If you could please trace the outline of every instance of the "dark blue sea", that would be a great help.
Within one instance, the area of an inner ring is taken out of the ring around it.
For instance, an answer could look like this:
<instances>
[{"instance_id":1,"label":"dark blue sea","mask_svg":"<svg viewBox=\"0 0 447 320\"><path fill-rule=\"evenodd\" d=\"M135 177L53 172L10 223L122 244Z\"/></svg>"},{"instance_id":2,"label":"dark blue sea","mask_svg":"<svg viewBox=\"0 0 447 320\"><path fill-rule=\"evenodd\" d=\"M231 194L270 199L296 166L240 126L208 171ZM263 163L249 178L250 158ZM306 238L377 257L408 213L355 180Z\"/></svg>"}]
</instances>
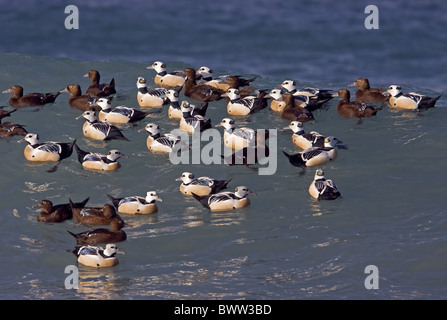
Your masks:
<instances>
[{"instance_id":1,"label":"dark blue sea","mask_svg":"<svg viewBox=\"0 0 447 320\"><path fill-rule=\"evenodd\" d=\"M291 130L282 129L290 123L268 108L248 117L235 117L236 126L277 130L276 171L262 176L256 169L222 164L172 164L166 156L152 154L146 147L147 134L138 131L151 121L160 125L163 133L178 128L178 121L168 118L166 108L135 124L119 126L130 141L97 142L82 136L81 111L68 106L68 93L61 94L52 105L19 108L8 120L25 125L28 131L38 133L42 141L71 141L76 138L79 147L103 152L116 148L129 157L120 159L121 169L108 173L83 170L75 155L62 161L55 172L47 172L54 164L28 162L23 155L24 143L16 143L21 137L0 139L0 298L8 300L144 299L155 300L420 300L447 299L447 186L447 5L445 1L352 1L279 1L275 0L223 1L96 1L0 1L0 91L19 83L26 92L56 92L75 82L85 91L90 81L82 76L91 69L99 70L102 83L115 79L117 94L111 104L138 108L136 83L138 76L146 77L149 88L155 88L153 70L145 69L155 61L165 62L169 71L206 66L212 68L215 75L232 74L257 78L251 85L269 91L286 80L295 80L298 87L313 87L338 91L362 76L369 79L373 88L399 84L405 92L418 92L432 97L442 95L435 108L419 112L394 110L386 106L374 117L358 121L337 115L338 97L314 113L315 121L305 124L305 130L338 137L348 148L339 150L337 159L320 167L341 189L342 197L332 201L315 201L307 193L316 168L299 169L290 165L282 151L293 153L300 151L291 141ZM96 269L77 264L75 256L67 252L77 243L66 231L81 232L89 228L72 220L53 224L37 222L35 205L44 198L58 204L90 198L89 205L109 203L106 193L118 196L143 195L154 189L163 200L156 215L123 215L127 240L116 244L125 254L118 255L120 264L112 268ZM232 179L228 189L244 184L256 194L247 208L214 214L193 199L180 194L177 178L185 171L221 179ZM207 115L214 126L227 116L225 99L210 103ZM73 265L79 268L79 289L67 289L65 267ZM74 4L78 10L78 29L67 29L65 7ZM364 13L368 4L377 8L377 29L367 29L371 12ZM0 104L8 111L10 94L0 94ZM368 286L371 281L368 265L376 268L374 287ZM179 100L188 100L181 91Z\"/></svg>"}]
</instances>

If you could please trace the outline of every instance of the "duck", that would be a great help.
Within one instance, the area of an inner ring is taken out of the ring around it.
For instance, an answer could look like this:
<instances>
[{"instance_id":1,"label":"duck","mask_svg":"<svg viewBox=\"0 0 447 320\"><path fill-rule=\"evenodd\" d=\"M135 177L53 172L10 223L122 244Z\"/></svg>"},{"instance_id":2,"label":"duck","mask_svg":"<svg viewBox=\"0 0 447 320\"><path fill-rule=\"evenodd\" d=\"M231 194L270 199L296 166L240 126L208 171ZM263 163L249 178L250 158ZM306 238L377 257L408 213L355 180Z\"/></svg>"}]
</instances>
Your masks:
<instances>
[{"instance_id":1,"label":"duck","mask_svg":"<svg viewBox=\"0 0 447 320\"><path fill-rule=\"evenodd\" d=\"M53 223L57 223L72 219L73 215L70 204L66 203L54 205L50 200L44 199L39 202L38 206L43 210L39 213L37 217L37 221L42 222ZM89 197L83 201L79 203L75 203L74 206L79 207L79 206L84 207L89 200Z\"/></svg>"},{"instance_id":2,"label":"duck","mask_svg":"<svg viewBox=\"0 0 447 320\"><path fill-rule=\"evenodd\" d=\"M24 136L28 133L26 129L21 125L13 122L7 121L8 122L0 123L0 138L6 138L16 136Z\"/></svg>"},{"instance_id":3,"label":"duck","mask_svg":"<svg viewBox=\"0 0 447 320\"><path fill-rule=\"evenodd\" d=\"M170 102L168 110L168 117L171 119L181 119L183 115L183 112L179 103L179 94L178 90L170 89L166 91L166 97L169 102ZM198 115L205 117L208 106L208 102L204 102L201 106L197 106L192 104L189 105L193 108L191 112L193 116Z\"/></svg>"},{"instance_id":4,"label":"duck","mask_svg":"<svg viewBox=\"0 0 447 320\"><path fill-rule=\"evenodd\" d=\"M196 71L192 68L185 68L183 72L185 73L186 79L183 88L185 96L194 100L204 102L216 101L222 99L222 94L226 93L224 91L209 85L205 84L197 84L196 77Z\"/></svg>"},{"instance_id":5,"label":"duck","mask_svg":"<svg viewBox=\"0 0 447 320\"><path fill-rule=\"evenodd\" d=\"M282 118L290 121L294 121L307 122L315 120L313 113L309 110L307 108L295 107L295 99L293 95L289 93L284 93L283 98L284 104L283 108L279 112Z\"/></svg>"},{"instance_id":6,"label":"duck","mask_svg":"<svg viewBox=\"0 0 447 320\"><path fill-rule=\"evenodd\" d=\"M315 131L305 132L303 127L303 123L299 121L292 121L288 126L283 129L291 129L293 132L292 138L292 142L299 147L304 150L313 147L323 147L324 145L325 136Z\"/></svg>"},{"instance_id":7,"label":"duck","mask_svg":"<svg viewBox=\"0 0 447 320\"><path fill-rule=\"evenodd\" d=\"M362 119L360 118L375 116L382 108L382 106L376 107L363 102L357 101L350 101L350 94L349 90L345 89L339 89L336 95L341 98L337 106L337 111L340 116L347 118L357 118Z\"/></svg>"},{"instance_id":8,"label":"duck","mask_svg":"<svg viewBox=\"0 0 447 320\"><path fill-rule=\"evenodd\" d=\"M171 134L167 134L161 135L160 132L160 128L158 124L152 123L148 123L144 128L139 130L139 132L146 131L149 135L146 142L147 147L151 152L158 153L170 153L175 150L179 150L179 148L182 150L187 147L185 146L181 139Z\"/></svg>"},{"instance_id":9,"label":"duck","mask_svg":"<svg viewBox=\"0 0 447 320\"><path fill-rule=\"evenodd\" d=\"M310 111L314 111L321 108L323 106L329 101L333 99L332 90L314 88L312 87L306 87L302 89L296 89L296 82L292 80L286 80L281 83L280 88L284 89L287 92L292 94L300 105L302 107L306 107Z\"/></svg>"},{"instance_id":10,"label":"duck","mask_svg":"<svg viewBox=\"0 0 447 320\"><path fill-rule=\"evenodd\" d=\"M265 96L268 98L272 98L272 101L270 103L270 109L275 112L282 113L283 110L286 104L283 99L284 94L286 93L284 90L280 89L273 89ZM294 96L294 102L293 107L296 108L306 108L307 104L309 101L309 97L305 96Z\"/></svg>"},{"instance_id":11,"label":"duck","mask_svg":"<svg viewBox=\"0 0 447 320\"><path fill-rule=\"evenodd\" d=\"M70 234L75 238L78 245L93 245L103 243L108 243L121 242L127 240L127 234L121 229L125 226L125 222L123 220L115 219L110 223L110 229L104 228L100 228L92 229L76 234L72 232L67 230L69 234Z\"/></svg>"},{"instance_id":12,"label":"duck","mask_svg":"<svg viewBox=\"0 0 447 320\"><path fill-rule=\"evenodd\" d=\"M11 116L11 114L17 111L19 109L15 108L11 110L4 110L2 109L8 106L1 106L0 109L0 122L3 118Z\"/></svg>"},{"instance_id":13,"label":"duck","mask_svg":"<svg viewBox=\"0 0 447 320\"><path fill-rule=\"evenodd\" d=\"M105 122L98 121L95 111L85 111L79 116L75 118L78 119L84 118L86 120L83 126L83 135L92 139L97 140L113 140L113 139L129 141L123 134L119 128L112 124Z\"/></svg>"},{"instance_id":14,"label":"duck","mask_svg":"<svg viewBox=\"0 0 447 320\"><path fill-rule=\"evenodd\" d=\"M102 111L99 111L98 116L99 121L115 124L133 123L141 120L145 118L149 113L133 108L125 106L118 106L112 109L111 104L111 98L97 98L96 102L100 107Z\"/></svg>"},{"instance_id":15,"label":"duck","mask_svg":"<svg viewBox=\"0 0 447 320\"><path fill-rule=\"evenodd\" d=\"M212 211L225 211L244 208L250 205L250 199L247 197L250 195L257 195L251 191L245 186L237 186L234 192L222 192L205 196L200 196L192 192L192 196L202 204L206 208Z\"/></svg>"},{"instance_id":16,"label":"duck","mask_svg":"<svg viewBox=\"0 0 447 320\"><path fill-rule=\"evenodd\" d=\"M106 154L88 152L81 149L75 143L75 149L78 155L78 160L81 164L83 168L92 170L107 171L113 171L118 169L122 166L117 160L122 157L124 158L128 157L116 149L111 150Z\"/></svg>"},{"instance_id":17,"label":"duck","mask_svg":"<svg viewBox=\"0 0 447 320\"><path fill-rule=\"evenodd\" d=\"M309 111L314 111L321 108L328 100L326 99L322 100L318 100L318 99L310 95L299 93L301 94L292 94L293 98L294 98L293 102L293 108L303 108ZM283 99L284 93L290 93L282 89L276 89L271 90L267 96L274 99L270 103L270 107L273 111L281 113L286 105Z\"/></svg>"},{"instance_id":18,"label":"duck","mask_svg":"<svg viewBox=\"0 0 447 320\"><path fill-rule=\"evenodd\" d=\"M155 61L152 65L147 67L147 69L151 69L155 70L157 74L154 78L155 84L164 87L182 87L185 83L185 76L182 71L176 71L168 73L167 71L166 64L160 61Z\"/></svg>"},{"instance_id":19,"label":"duck","mask_svg":"<svg viewBox=\"0 0 447 320\"><path fill-rule=\"evenodd\" d=\"M222 75L218 77L213 79L213 70L205 66L201 66L196 72L196 79L198 83L203 83L207 85L212 86L221 90L225 92L231 88L235 88L240 89L240 87L248 86L252 82L256 79L256 77L245 79L238 75Z\"/></svg>"},{"instance_id":20,"label":"duck","mask_svg":"<svg viewBox=\"0 0 447 320\"><path fill-rule=\"evenodd\" d=\"M108 243L110 244L106 244L105 248L99 246L89 245L77 246L73 249L68 249L67 251L74 254L77 258L77 261L82 264L89 267L101 268L106 267L112 267L118 265L120 260L115 256L118 251L118 247L114 244Z\"/></svg>"},{"instance_id":21,"label":"duck","mask_svg":"<svg viewBox=\"0 0 447 320\"><path fill-rule=\"evenodd\" d=\"M334 146L339 142L334 136L330 136L325 138L324 147L312 147L304 150L304 151L291 155L283 151L283 152L293 166L302 167L309 167L324 164L337 158L337 150Z\"/></svg>"},{"instance_id":22,"label":"duck","mask_svg":"<svg viewBox=\"0 0 447 320\"><path fill-rule=\"evenodd\" d=\"M143 214L153 214L158 212L158 206L156 205L156 201L162 202L162 199L157 195L156 191L148 191L145 197L137 196L131 196L120 198L115 198L111 195L107 195L114 205L117 210L121 213L138 215Z\"/></svg>"},{"instance_id":23,"label":"duck","mask_svg":"<svg viewBox=\"0 0 447 320\"><path fill-rule=\"evenodd\" d=\"M140 107L144 107L157 108L161 107L168 102L167 101L165 96L167 89L165 88L156 88L152 90L147 90L146 79L143 77L138 77L136 85L138 90L137 93L137 101Z\"/></svg>"},{"instance_id":24,"label":"duck","mask_svg":"<svg viewBox=\"0 0 447 320\"><path fill-rule=\"evenodd\" d=\"M82 91L80 85L71 83L64 89L59 92L64 92L69 93L70 97L68 101L69 105L74 108L85 111L92 110L96 111L100 111L101 109L99 106L94 104L95 97L89 94L82 95Z\"/></svg>"},{"instance_id":25,"label":"duck","mask_svg":"<svg viewBox=\"0 0 447 320\"><path fill-rule=\"evenodd\" d=\"M13 96L9 99L9 103L11 106L16 108L28 106L42 106L50 103L54 103L57 97L59 96L60 92L52 93L30 93L23 95L24 90L22 86L18 85L12 85L11 88L4 90L3 93L11 93Z\"/></svg>"},{"instance_id":26,"label":"duck","mask_svg":"<svg viewBox=\"0 0 447 320\"><path fill-rule=\"evenodd\" d=\"M24 138L17 142L28 142L28 144L24 150L24 155L27 160L30 161L40 162L45 161L60 161L71 156L76 139L72 143L64 142L56 142L50 141L39 143L39 135L35 133L27 133Z\"/></svg>"},{"instance_id":27,"label":"duck","mask_svg":"<svg viewBox=\"0 0 447 320\"><path fill-rule=\"evenodd\" d=\"M198 114L194 114L194 107L190 103L186 101L182 101L182 103L180 107L182 112L182 118L180 119L179 128L191 134L195 132L202 132L212 127L211 120L203 116Z\"/></svg>"},{"instance_id":28,"label":"duck","mask_svg":"<svg viewBox=\"0 0 447 320\"><path fill-rule=\"evenodd\" d=\"M341 196L341 194L338 188L335 184L331 179L326 179L324 175L324 171L321 169L317 169L315 173L314 179L311 183L308 189L309 194L316 200L334 200Z\"/></svg>"},{"instance_id":29,"label":"duck","mask_svg":"<svg viewBox=\"0 0 447 320\"><path fill-rule=\"evenodd\" d=\"M193 173L187 172L183 172L181 176L174 180L178 181L182 181L179 187L180 192L191 197L193 193L199 196L206 196L217 193L227 188L227 186L232 179L223 180L219 180L215 179L205 176L195 178Z\"/></svg>"},{"instance_id":30,"label":"duck","mask_svg":"<svg viewBox=\"0 0 447 320\"><path fill-rule=\"evenodd\" d=\"M286 80L282 82L280 86L288 92L294 95L304 95L321 102L321 100L325 101L321 103L329 102L332 98L333 100L333 95L332 90L315 88L313 87L306 87L302 89L297 89L296 86L296 82L292 80Z\"/></svg>"},{"instance_id":31,"label":"duck","mask_svg":"<svg viewBox=\"0 0 447 320\"><path fill-rule=\"evenodd\" d=\"M218 127L224 127L225 129L223 137L224 145L229 148L238 150L245 148L249 146L255 146L258 144L258 131L251 128L245 127L236 128L234 120L230 118L223 118L220 123L215 126ZM269 131L265 130L263 133L266 140L269 136ZM260 133L259 138L262 138L262 133ZM262 142L265 144L265 141Z\"/></svg>"},{"instance_id":32,"label":"duck","mask_svg":"<svg viewBox=\"0 0 447 320\"><path fill-rule=\"evenodd\" d=\"M116 93L115 85L115 81L113 77L109 84L105 83L100 84L100 75L98 71L93 69L87 73L82 76L84 77L88 77L91 81L91 82L86 92L86 94L88 94L92 95L96 97L106 97Z\"/></svg>"},{"instance_id":33,"label":"duck","mask_svg":"<svg viewBox=\"0 0 447 320\"><path fill-rule=\"evenodd\" d=\"M383 88L371 88L370 86L369 79L360 77L356 79L356 81L348 85L348 87L358 87L355 93L355 100L360 101L367 103L383 103L388 102L389 96L382 93L386 90Z\"/></svg>"},{"instance_id":34,"label":"duck","mask_svg":"<svg viewBox=\"0 0 447 320\"><path fill-rule=\"evenodd\" d=\"M240 116L246 116L261 111L268 106L266 95L268 94L264 91L260 91L258 95L254 96L246 96L245 98L241 98L239 89L231 88L223 95L228 97L229 101L227 104L227 113L231 115Z\"/></svg>"},{"instance_id":35,"label":"duck","mask_svg":"<svg viewBox=\"0 0 447 320\"><path fill-rule=\"evenodd\" d=\"M248 166L257 164L261 162L265 158L270 156L270 151L268 146L264 143L257 143L256 146L250 146L235 150L231 155L220 155L224 162L230 166L239 165L243 165Z\"/></svg>"},{"instance_id":36,"label":"duck","mask_svg":"<svg viewBox=\"0 0 447 320\"><path fill-rule=\"evenodd\" d=\"M415 110L426 109L434 107L437 102L441 96L438 96L434 98L413 92L405 94L401 92L401 86L397 85L392 85L384 92L389 95L389 104L391 108L410 110Z\"/></svg>"},{"instance_id":37,"label":"duck","mask_svg":"<svg viewBox=\"0 0 447 320\"><path fill-rule=\"evenodd\" d=\"M82 224L89 225L107 225L111 224L114 220L122 220L118 213L117 214L114 206L107 203L102 206L95 206L87 207L84 205L77 205L73 203L71 199L69 199L69 203L72 213L73 219L78 222Z\"/></svg>"},{"instance_id":38,"label":"duck","mask_svg":"<svg viewBox=\"0 0 447 320\"><path fill-rule=\"evenodd\" d=\"M18 110L19 109L14 109L6 111L0 109L0 138L5 138L15 136L24 136L28 133L26 129L22 125L12 122L8 121L2 123L2 119L6 117L8 117L14 112Z\"/></svg>"}]
</instances>

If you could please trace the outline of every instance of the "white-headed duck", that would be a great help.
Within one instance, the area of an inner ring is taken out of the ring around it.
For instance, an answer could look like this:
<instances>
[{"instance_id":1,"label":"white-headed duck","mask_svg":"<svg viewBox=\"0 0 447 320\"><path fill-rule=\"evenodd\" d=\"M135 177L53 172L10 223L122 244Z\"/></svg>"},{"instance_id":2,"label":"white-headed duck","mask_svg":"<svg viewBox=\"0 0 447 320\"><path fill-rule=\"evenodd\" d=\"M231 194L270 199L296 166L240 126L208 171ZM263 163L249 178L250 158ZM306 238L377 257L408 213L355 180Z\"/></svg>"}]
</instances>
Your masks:
<instances>
[{"instance_id":1,"label":"white-headed duck","mask_svg":"<svg viewBox=\"0 0 447 320\"><path fill-rule=\"evenodd\" d=\"M104 171L111 171L116 170L122 166L117 160L122 157L124 158L128 156L122 154L119 150L115 149L111 150L106 154L97 153L93 152L88 152L81 149L75 143L75 148L78 155L78 160L85 169Z\"/></svg>"},{"instance_id":2,"label":"white-headed duck","mask_svg":"<svg viewBox=\"0 0 447 320\"><path fill-rule=\"evenodd\" d=\"M95 103L101 107L101 111L99 111L98 116L99 121L112 123L116 124L131 123L139 121L145 118L148 114L148 113L137 109L125 106L118 106L112 109L111 102L111 98L106 98L98 98Z\"/></svg>"},{"instance_id":3,"label":"white-headed duck","mask_svg":"<svg viewBox=\"0 0 447 320\"><path fill-rule=\"evenodd\" d=\"M335 184L331 179L325 179L324 173L322 169L317 169L313 180L308 189L310 195L314 198L318 200L333 200L341 196L341 194L339 190Z\"/></svg>"},{"instance_id":4,"label":"white-headed duck","mask_svg":"<svg viewBox=\"0 0 447 320\"><path fill-rule=\"evenodd\" d=\"M17 142L28 142L28 145L24 148L24 154L25 158L30 161L60 161L71 156L76 139L72 143L64 142L57 142L49 141L40 143L38 134L32 133L27 133L24 138Z\"/></svg>"},{"instance_id":5,"label":"white-headed duck","mask_svg":"<svg viewBox=\"0 0 447 320\"><path fill-rule=\"evenodd\" d=\"M73 249L68 249L67 251L74 254L77 258L77 261L82 264L89 267L101 267L112 267L118 265L119 261L116 255L118 251L118 247L114 244L109 243L103 248L99 246L87 245L81 246L77 246Z\"/></svg>"},{"instance_id":6,"label":"white-headed duck","mask_svg":"<svg viewBox=\"0 0 447 320\"><path fill-rule=\"evenodd\" d=\"M167 70L166 64L160 61L155 61L152 65L147 67L147 69L151 69L155 70L157 74L154 78L155 84L164 87L182 87L185 82L185 76L182 71L175 71L168 73Z\"/></svg>"},{"instance_id":7,"label":"white-headed duck","mask_svg":"<svg viewBox=\"0 0 447 320\"><path fill-rule=\"evenodd\" d=\"M242 98L240 94L240 90L235 88L231 88L223 95L229 98L227 105L227 113L231 115L240 116L244 116L248 115L253 114L262 110L267 107L268 103L267 102L268 97L266 97L267 93L263 90L259 92L256 96L247 96Z\"/></svg>"},{"instance_id":8,"label":"white-headed duck","mask_svg":"<svg viewBox=\"0 0 447 320\"><path fill-rule=\"evenodd\" d=\"M219 192L226 188L231 179L225 180L219 180L204 176L195 178L193 173L187 172L183 172L181 176L175 180L178 181L182 181L179 188L180 192L191 197L193 193L199 196L205 196Z\"/></svg>"},{"instance_id":9,"label":"white-headed duck","mask_svg":"<svg viewBox=\"0 0 447 320\"><path fill-rule=\"evenodd\" d=\"M413 92L405 94L401 92L401 86L397 85L391 85L385 93L389 94L389 104L391 108L410 110L426 109L434 107L437 101L441 96L433 98L420 94Z\"/></svg>"},{"instance_id":10,"label":"white-headed duck","mask_svg":"<svg viewBox=\"0 0 447 320\"><path fill-rule=\"evenodd\" d=\"M162 107L167 101L165 95L167 88L156 88L152 90L147 89L146 79L143 77L138 77L136 85L137 85L137 100L140 107L146 107L155 108Z\"/></svg>"},{"instance_id":11,"label":"white-headed duck","mask_svg":"<svg viewBox=\"0 0 447 320\"><path fill-rule=\"evenodd\" d=\"M110 195L107 195L114 205L117 210L121 213L138 215L142 214L153 214L158 212L158 206L156 205L156 201L162 202L162 199L157 195L156 191L148 191L145 197L139 196L129 196L121 198L116 198Z\"/></svg>"},{"instance_id":12,"label":"white-headed duck","mask_svg":"<svg viewBox=\"0 0 447 320\"><path fill-rule=\"evenodd\" d=\"M84 118L86 120L83 126L83 135L87 137L91 138L95 140L109 140L116 139L129 141L123 134L119 128L112 124L105 122L98 121L97 117L94 111L85 111L79 116L75 118L78 119Z\"/></svg>"}]
</instances>

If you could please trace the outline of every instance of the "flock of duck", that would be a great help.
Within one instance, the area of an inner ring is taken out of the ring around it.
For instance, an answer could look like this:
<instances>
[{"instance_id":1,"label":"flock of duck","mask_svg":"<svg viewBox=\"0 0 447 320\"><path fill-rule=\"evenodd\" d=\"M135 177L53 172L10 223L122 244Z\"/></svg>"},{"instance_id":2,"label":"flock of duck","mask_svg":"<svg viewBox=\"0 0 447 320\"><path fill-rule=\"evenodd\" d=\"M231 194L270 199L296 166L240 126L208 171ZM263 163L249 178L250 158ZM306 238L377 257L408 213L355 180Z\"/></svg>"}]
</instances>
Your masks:
<instances>
[{"instance_id":1,"label":"flock of duck","mask_svg":"<svg viewBox=\"0 0 447 320\"><path fill-rule=\"evenodd\" d=\"M233 156L225 160L232 166L237 156L242 158L241 164L247 164L247 155L252 148L264 148L268 151L266 144L269 134L267 129L260 135L258 131L247 127L236 128L233 117L252 115L268 107L290 123L286 128L292 130L292 142L303 150L295 154L284 153L291 165L303 168L318 166L337 158L337 149L344 147L335 136L325 136L315 131L305 132L303 123L314 120L313 111L321 108L334 97L340 97L336 110L341 117L360 119L375 116L387 103L390 108L409 110L420 110L434 107L440 96L433 98L415 93L403 93L400 85L392 85L387 88L371 88L367 78L358 78L351 86L356 86L355 100L351 100L349 89L341 89L334 93L330 90L314 88L297 88L295 81L287 80L268 92L250 86L257 78L246 79L237 75L224 75L214 78L211 68L203 67L198 69L186 68L181 71L167 72L166 64L157 61L147 68L156 71L154 79L155 89L148 89L145 77L138 77L136 84L139 109L122 106L112 107L113 96L116 92L114 79L109 83L100 83L100 73L92 69L84 76L90 78L91 84L83 95L79 84L70 84L64 89L55 93L29 93L25 95L21 86L15 85L2 93L12 93L9 103L13 109L5 111L6 106L0 109L0 137L25 136L18 141L28 143L24 150L24 157L29 161L46 161L59 163L72 155L74 149L81 167L89 170L112 171L120 168L119 158L127 156L115 148L106 154L83 150L76 144L76 139L71 142L40 142L38 134L27 132L22 125L12 122L1 122L3 118L11 116L19 108L27 106L42 106L53 102L63 91L70 95L68 102L70 106L84 112L77 119L85 119L82 129L84 137L95 140L128 140L120 129L119 124L137 122L147 118L153 111L168 106L168 118L179 120L179 128L191 134L198 131L202 132L212 127L211 122L206 116L207 107L214 101L226 99L228 118L223 118L216 126L224 127L223 144L234 151ZM68 203L55 205L49 200L40 200L39 207L43 210L37 217L37 221L53 223L73 219L82 224L91 226L110 225L109 228L95 228L76 234L68 231L76 240L76 247L67 251L73 253L81 264L93 267L110 267L118 264L116 242L124 241L127 237L123 229L125 223L119 214L152 214L158 212L157 201L162 201L155 191L148 191L145 196L132 196L117 198L107 195L111 203L100 207L87 207L88 198L75 204L70 198ZM231 180L219 180L208 177L195 177L194 173L184 172L177 180L181 182L178 190L184 195L193 197L206 208L212 211L223 211L243 208L251 204L248 196L255 194L245 186L237 186L234 192L224 191ZM156 153L170 153L191 148L177 136L169 133L161 134L159 125L148 122L142 130L147 132L147 149ZM342 195L333 180L326 178L322 169L318 168L308 190L311 197L320 200L334 200ZM178 102L181 90L190 101ZM104 248L98 244L107 244Z\"/></svg>"}]
</instances>

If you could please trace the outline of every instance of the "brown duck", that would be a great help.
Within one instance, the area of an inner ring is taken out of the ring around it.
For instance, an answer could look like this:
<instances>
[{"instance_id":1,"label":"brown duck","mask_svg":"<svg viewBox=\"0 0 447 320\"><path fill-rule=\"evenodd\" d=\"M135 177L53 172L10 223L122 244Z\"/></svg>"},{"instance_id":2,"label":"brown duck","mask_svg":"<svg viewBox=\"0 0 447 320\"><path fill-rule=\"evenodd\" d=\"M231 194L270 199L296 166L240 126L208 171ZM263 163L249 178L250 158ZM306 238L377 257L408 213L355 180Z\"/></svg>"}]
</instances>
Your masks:
<instances>
[{"instance_id":1,"label":"brown duck","mask_svg":"<svg viewBox=\"0 0 447 320\"><path fill-rule=\"evenodd\" d=\"M196 79L196 71L192 68L185 68L184 73L186 76L186 80L184 86L184 92L185 96L195 100L205 102L214 101L222 99L222 95L226 92L211 86L204 84L197 84Z\"/></svg>"},{"instance_id":2,"label":"brown duck","mask_svg":"<svg viewBox=\"0 0 447 320\"><path fill-rule=\"evenodd\" d=\"M374 103L376 102L381 103L388 101L389 97L382 93L386 90L382 88L371 88L368 78L358 78L355 82L347 86L352 87L356 86L358 89L355 94L355 97L357 101L367 102Z\"/></svg>"},{"instance_id":3,"label":"brown duck","mask_svg":"<svg viewBox=\"0 0 447 320\"><path fill-rule=\"evenodd\" d=\"M9 104L14 107L35 106L41 106L49 103L53 103L60 93L61 92L51 93L29 93L23 96L23 87L17 85L13 85L12 87L2 92L5 93L11 93L13 96L9 100Z\"/></svg>"},{"instance_id":4,"label":"brown duck","mask_svg":"<svg viewBox=\"0 0 447 320\"><path fill-rule=\"evenodd\" d=\"M94 99L95 97L89 94L82 95L81 87L77 84L70 84L65 88L59 92L66 92L70 94L69 103L71 107L86 111L90 110L99 111L101 110L100 106L94 103Z\"/></svg>"},{"instance_id":5,"label":"brown duck","mask_svg":"<svg viewBox=\"0 0 447 320\"><path fill-rule=\"evenodd\" d=\"M283 100L285 104L283 109L282 110L281 114L282 118L287 119L291 121L297 121L304 122L313 121L314 117L312 113L308 110L306 108L298 107L295 106L295 99L292 94L288 93L284 93L283 98Z\"/></svg>"},{"instance_id":6,"label":"brown duck","mask_svg":"<svg viewBox=\"0 0 447 320\"><path fill-rule=\"evenodd\" d=\"M359 101L350 101L350 94L349 90L345 89L340 89L337 94L342 100L338 103L337 110L338 114L346 118L359 118L375 116L382 108L382 106L378 107L375 107Z\"/></svg>"},{"instance_id":7,"label":"brown duck","mask_svg":"<svg viewBox=\"0 0 447 320\"><path fill-rule=\"evenodd\" d=\"M116 219L110 223L110 229L104 228L91 229L87 231L76 234L69 231L68 232L75 238L78 245L90 245L102 243L111 243L120 242L126 240L127 236L125 232L121 230L125 225L125 221Z\"/></svg>"},{"instance_id":8,"label":"brown duck","mask_svg":"<svg viewBox=\"0 0 447 320\"><path fill-rule=\"evenodd\" d=\"M26 129L21 125L13 122L6 122L2 123L2 119L11 115L11 113L15 112L17 109L13 109L13 110L6 111L4 110L0 110L0 138L3 138L15 136L19 135L20 136L24 136L28 133Z\"/></svg>"},{"instance_id":9,"label":"brown duck","mask_svg":"<svg viewBox=\"0 0 447 320\"><path fill-rule=\"evenodd\" d=\"M45 222L52 223L62 222L66 220L72 219L73 216L71 207L69 203L55 205L49 200L44 199L40 201L38 205L43 211L39 213L37 217L37 221L41 222ZM89 198L86 198L85 200L79 203L75 203L74 206L79 207L84 207L87 202L88 202Z\"/></svg>"},{"instance_id":10,"label":"brown duck","mask_svg":"<svg viewBox=\"0 0 447 320\"><path fill-rule=\"evenodd\" d=\"M72 203L71 199L69 199L70 208L72 209L73 219L82 224L91 225L107 225L116 220L122 220L120 216L116 213L116 209L110 204L106 204L102 207L97 206L93 207L77 206Z\"/></svg>"},{"instance_id":11,"label":"brown duck","mask_svg":"<svg viewBox=\"0 0 447 320\"><path fill-rule=\"evenodd\" d=\"M91 70L86 74L83 76L86 77L90 78L91 82L89 87L86 92L86 94L90 94L93 95L97 97L105 97L113 94L116 93L115 86L115 82L113 77L111 81L109 84L105 83L100 84L100 75L98 71L96 70Z\"/></svg>"}]
</instances>

